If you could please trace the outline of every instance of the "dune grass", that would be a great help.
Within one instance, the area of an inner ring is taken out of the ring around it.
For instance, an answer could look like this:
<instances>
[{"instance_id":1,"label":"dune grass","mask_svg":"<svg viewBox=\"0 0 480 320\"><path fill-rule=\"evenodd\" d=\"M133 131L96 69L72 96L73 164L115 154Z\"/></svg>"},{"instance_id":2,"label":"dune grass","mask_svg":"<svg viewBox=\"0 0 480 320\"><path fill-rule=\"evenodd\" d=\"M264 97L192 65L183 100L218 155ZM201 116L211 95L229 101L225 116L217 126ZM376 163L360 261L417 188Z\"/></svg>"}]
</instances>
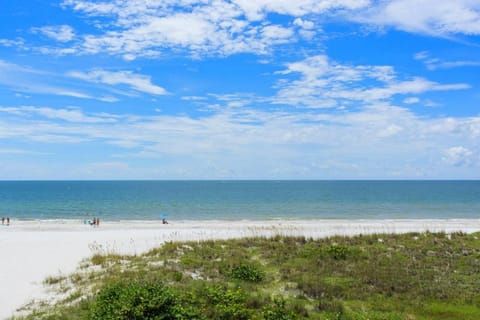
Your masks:
<instances>
[{"instance_id":1,"label":"dune grass","mask_svg":"<svg viewBox=\"0 0 480 320\"><path fill-rule=\"evenodd\" d=\"M20 319L262 319L272 320L309 319L480 319L480 234L411 233L399 235L374 235L350 237L334 237L315 240L298 237L251 238L234 240L179 243L168 243L141 256L97 255L85 262L77 273L65 278L53 278L45 284L70 288L56 304L39 307Z\"/></svg>"}]
</instances>

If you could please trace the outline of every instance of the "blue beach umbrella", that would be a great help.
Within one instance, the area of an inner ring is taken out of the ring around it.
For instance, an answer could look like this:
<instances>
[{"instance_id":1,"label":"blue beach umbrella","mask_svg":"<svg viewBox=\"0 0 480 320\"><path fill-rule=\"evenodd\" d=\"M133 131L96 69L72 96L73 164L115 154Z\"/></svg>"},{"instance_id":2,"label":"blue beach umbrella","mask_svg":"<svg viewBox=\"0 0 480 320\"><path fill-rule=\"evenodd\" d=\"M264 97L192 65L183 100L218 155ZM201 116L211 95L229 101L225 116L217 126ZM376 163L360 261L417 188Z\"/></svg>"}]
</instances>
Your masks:
<instances>
[{"instance_id":1,"label":"blue beach umbrella","mask_svg":"<svg viewBox=\"0 0 480 320\"><path fill-rule=\"evenodd\" d=\"M165 213L161 213L161 217L163 218L167 218L169 215L170 214L163 212Z\"/></svg>"}]
</instances>

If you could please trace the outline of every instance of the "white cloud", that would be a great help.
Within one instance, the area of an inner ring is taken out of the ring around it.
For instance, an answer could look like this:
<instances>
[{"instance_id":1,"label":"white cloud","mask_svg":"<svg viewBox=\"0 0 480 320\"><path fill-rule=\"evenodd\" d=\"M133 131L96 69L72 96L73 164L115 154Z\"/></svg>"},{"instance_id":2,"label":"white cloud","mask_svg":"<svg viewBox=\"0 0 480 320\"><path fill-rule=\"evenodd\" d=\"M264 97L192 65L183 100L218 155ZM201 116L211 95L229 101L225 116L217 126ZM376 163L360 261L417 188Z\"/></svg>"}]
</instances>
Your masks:
<instances>
[{"instance_id":1,"label":"white cloud","mask_svg":"<svg viewBox=\"0 0 480 320\"><path fill-rule=\"evenodd\" d=\"M50 47L42 46L44 47L38 47L34 48L34 51L37 51L42 54L47 55L52 55L59 56L70 55L78 53L78 49L71 47L66 48Z\"/></svg>"},{"instance_id":2,"label":"white cloud","mask_svg":"<svg viewBox=\"0 0 480 320\"><path fill-rule=\"evenodd\" d=\"M441 105L441 104L438 103L434 101L427 99L426 101L425 99L424 106L429 107L437 107Z\"/></svg>"},{"instance_id":3,"label":"white cloud","mask_svg":"<svg viewBox=\"0 0 480 320\"><path fill-rule=\"evenodd\" d=\"M461 60L453 61L444 61L438 58L431 57L429 51L423 51L413 55L416 60L422 61L429 70L443 69L447 69L461 67L476 67L480 66L480 61Z\"/></svg>"},{"instance_id":4,"label":"white cloud","mask_svg":"<svg viewBox=\"0 0 480 320\"><path fill-rule=\"evenodd\" d=\"M480 61L474 61L460 60L458 61L445 61L438 64L435 68L441 68L445 69L461 67L479 67L480 65Z\"/></svg>"},{"instance_id":5,"label":"white cloud","mask_svg":"<svg viewBox=\"0 0 480 320\"><path fill-rule=\"evenodd\" d=\"M450 118L445 117L433 118L417 115L405 108L382 105L373 105L353 112L349 111L320 113L316 112L259 111L246 108L221 108L217 111L201 117L156 114L149 116L90 114L79 109L47 110L37 107L19 108L10 107L8 115L0 117L0 139L6 139L13 143L17 141L35 141L37 150L48 151L47 146L57 143L66 144L64 151L74 157L78 149L84 150L95 140L95 153L82 155L82 163L93 162L112 162L113 157L109 151L113 148L116 157L132 163L139 157L154 159L151 168L146 162L140 171L128 171L132 178L148 177L153 178L206 178L210 177L277 178L390 178L394 177L413 178L479 178L479 174L473 174L471 168L479 165L475 154L480 136L480 117ZM109 177L114 177L123 172L121 164ZM71 162L72 169L78 166L73 158ZM75 144L81 144L83 148L77 148Z\"/></svg>"},{"instance_id":6,"label":"white cloud","mask_svg":"<svg viewBox=\"0 0 480 320\"><path fill-rule=\"evenodd\" d=\"M306 20L304 20L300 18L296 18L293 23L293 24L301 27L305 29L313 29L315 25L312 21Z\"/></svg>"},{"instance_id":7,"label":"white cloud","mask_svg":"<svg viewBox=\"0 0 480 320\"><path fill-rule=\"evenodd\" d=\"M167 94L167 91L162 87L155 85L151 82L151 77L144 75L134 73L130 71L122 71L112 72L99 69L94 69L94 70L87 72L72 71L67 73L68 76L86 81L111 85L126 85L137 91L157 95L162 95Z\"/></svg>"},{"instance_id":8,"label":"white cloud","mask_svg":"<svg viewBox=\"0 0 480 320\"><path fill-rule=\"evenodd\" d=\"M313 39L318 33L322 32L322 30L320 26L316 26L314 22L309 20L300 18L296 18L293 22L293 25L300 27L300 29L298 32L300 36L304 39L308 40L308 41Z\"/></svg>"},{"instance_id":9,"label":"white cloud","mask_svg":"<svg viewBox=\"0 0 480 320\"><path fill-rule=\"evenodd\" d=\"M403 100L403 103L408 104L415 104L420 102L420 99L416 97L408 97Z\"/></svg>"},{"instance_id":10,"label":"white cloud","mask_svg":"<svg viewBox=\"0 0 480 320\"><path fill-rule=\"evenodd\" d=\"M361 22L366 23L384 26L391 26L408 32L421 33L436 36L442 36L454 34L459 34L476 35L480 34L480 2L469 0L441 1L432 0L389 0L377 2L367 10L362 12L351 12L350 19Z\"/></svg>"},{"instance_id":11,"label":"white cloud","mask_svg":"<svg viewBox=\"0 0 480 320\"><path fill-rule=\"evenodd\" d=\"M117 100L112 97L95 96L79 91L72 89L54 86L39 83L31 82L18 83L9 81L10 82L5 82L0 79L0 83L9 85L16 90L26 93L33 94L35 93L40 94L44 94L51 95L72 97L80 99L90 99L102 101L107 102L113 102Z\"/></svg>"},{"instance_id":12,"label":"white cloud","mask_svg":"<svg viewBox=\"0 0 480 320\"><path fill-rule=\"evenodd\" d=\"M163 51L174 50L189 50L192 57L198 57L202 55L228 55L241 52L250 52L260 54L267 53L271 46L287 42L294 39L293 30L275 25L249 26L240 21L230 20L224 16L215 17L219 21L212 21L203 13L181 13L166 17L146 17L142 24L121 31L111 31L99 36L88 35L84 37L85 41L77 48L81 52L92 54L103 52L121 55L127 60L132 60L139 56L153 57L161 55Z\"/></svg>"},{"instance_id":13,"label":"white cloud","mask_svg":"<svg viewBox=\"0 0 480 320\"><path fill-rule=\"evenodd\" d=\"M415 59L418 60L423 60L429 57L430 55L431 54L427 51L423 51L416 53L414 56Z\"/></svg>"},{"instance_id":14,"label":"white cloud","mask_svg":"<svg viewBox=\"0 0 480 320\"><path fill-rule=\"evenodd\" d=\"M462 146L455 146L445 150L443 160L450 164L454 166L468 166L472 164L472 160L473 152L467 148L466 148Z\"/></svg>"},{"instance_id":15,"label":"white cloud","mask_svg":"<svg viewBox=\"0 0 480 320\"><path fill-rule=\"evenodd\" d=\"M35 33L39 33L44 35L50 38L60 42L67 42L71 41L75 38L75 34L73 28L67 25L60 25L56 26L46 26L42 27L32 28L31 31Z\"/></svg>"},{"instance_id":16,"label":"white cloud","mask_svg":"<svg viewBox=\"0 0 480 320\"><path fill-rule=\"evenodd\" d=\"M119 100L118 98L111 96L103 96L105 97L101 97L97 99L104 102L115 103L113 102L118 102Z\"/></svg>"},{"instance_id":17,"label":"white cloud","mask_svg":"<svg viewBox=\"0 0 480 320\"><path fill-rule=\"evenodd\" d=\"M332 61L324 54L307 58L302 61L287 64L286 69L276 73L284 75L299 76L299 79L285 78L279 81L277 85L279 90L273 101L274 103L317 108L336 107L342 104L348 104L355 101L365 103L388 100L396 95L419 94L430 91L460 90L471 88L468 84L461 83L451 84L441 84L418 77L407 79L400 79L391 66L359 66L343 65Z\"/></svg>"},{"instance_id":18,"label":"white cloud","mask_svg":"<svg viewBox=\"0 0 480 320\"><path fill-rule=\"evenodd\" d=\"M10 39L0 39L0 46L9 47L15 47L19 49L23 49L25 44L25 42L22 38L18 38L14 40Z\"/></svg>"},{"instance_id":19,"label":"white cloud","mask_svg":"<svg viewBox=\"0 0 480 320\"><path fill-rule=\"evenodd\" d=\"M298 0L294 1L284 0L259 0L255 1L245 0L234 0L232 1L240 7L249 20L260 20L269 13L275 13L299 17L310 14L317 14L324 13L330 10L347 9L357 9L366 7L371 2L368 0L319 0Z\"/></svg>"},{"instance_id":20,"label":"white cloud","mask_svg":"<svg viewBox=\"0 0 480 320\"><path fill-rule=\"evenodd\" d=\"M232 94L209 94L209 96L214 98L222 104L224 104L225 103L227 107L242 107L251 104L254 100L258 100L258 98L256 98L251 94L247 94L236 93ZM203 102L197 100L197 103L204 104L209 104Z\"/></svg>"},{"instance_id":21,"label":"white cloud","mask_svg":"<svg viewBox=\"0 0 480 320\"><path fill-rule=\"evenodd\" d=\"M102 2L85 0L64 0L61 5L66 10L73 10L91 21L97 29L89 34L76 34L69 25L47 26L32 29L34 33L39 33L60 42L60 47L42 47L34 49L45 54L65 55L70 54L93 54L104 53L120 56L129 61L141 57L157 57L172 52L185 52L194 59L206 56L223 56L239 53L270 54L277 46L296 42L302 39L309 41L319 40L317 36L322 29L318 21L341 21L356 22L377 27L392 27L409 32L445 37L458 34L473 35L480 35L480 4L473 0L440 1L434 0L298 0L294 1L286 0L215 0L211 1L199 0L132 1L124 0L107 0ZM281 22L273 19L273 15L283 15L286 19ZM13 40L3 39L4 45L11 45ZM472 65L472 61L463 61L461 65Z\"/></svg>"},{"instance_id":22,"label":"white cloud","mask_svg":"<svg viewBox=\"0 0 480 320\"><path fill-rule=\"evenodd\" d=\"M7 75L11 77L12 73L14 74L18 73L39 74L45 74L45 72L40 70L34 69L28 66L25 66L16 64L0 59L0 79L6 79Z\"/></svg>"},{"instance_id":23,"label":"white cloud","mask_svg":"<svg viewBox=\"0 0 480 320\"><path fill-rule=\"evenodd\" d=\"M76 52L91 54L102 52L121 56L127 60L132 60L139 56L148 57L159 56L168 51L186 50L192 56L196 58L206 55L228 55L238 53L245 53L265 54L271 52L274 46L297 41L299 37L311 40L319 29L315 30L313 21L307 19L309 15L345 10L351 10L365 7L371 2L367 0L304 0L296 1L274 0L249 1L239 0L229 1L179 0L136 2L121 0L106 1L101 3L82 0L64 0L62 7L83 13L93 19L100 17L109 21L100 26L99 33L83 35L83 40L75 46ZM281 14L293 18L286 23L276 23L270 20L269 13Z\"/></svg>"},{"instance_id":24,"label":"white cloud","mask_svg":"<svg viewBox=\"0 0 480 320\"><path fill-rule=\"evenodd\" d=\"M86 116L81 110L77 108L61 109L57 109L45 107L27 106L22 106L20 107L0 107L0 113L5 113L25 117L29 117L33 115L36 115L50 119L56 119L65 121L69 122L88 123L98 123L113 122L117 121L113 118L108 116L107 117L95 116Z\"/></svg>"},{"instance_id":25,"label":"white cloud","mask_svg":"<svg viewBox=\"0 0 480 320\"><path fill-rule=\"evenodd\" d=\"M293 33L292 29L286 28L280 26L274 25L268 25L270 26L265 26L262 30L262 34L265 39L279 40L282 42L286 42L292 37L294 33ZM279 42L274 42L277 43Z\"/></svg>"},{"instance_id":26,"label":"white cloud","mask_svg":"<svg viewBox=\"0 0 480 320\"><path fill-rule=\"evenodd\" d=\"M4 85L11 88L16 91L31 94L35 93L39 94L43 94L72 97L82 99L92 99L107 102L114 102L119 100L113 96L95 95L86 93L75 88L62 87L52 83L58 83L57 79L65 77L62 75L58 75L54 73L32 68L28 66L17 65L0 59L0 84Z\"/></svg>"},{"instance_id":27,"label":"white cloud","mask_svg":"<svg viewBox=\"0 0 480 320\"><path fill-rule=\"evenodd\" d=\"M204 96L184 96L180 98L183 100L190 101L200 101L208 99Z\"/></svg>"}]
</instances>

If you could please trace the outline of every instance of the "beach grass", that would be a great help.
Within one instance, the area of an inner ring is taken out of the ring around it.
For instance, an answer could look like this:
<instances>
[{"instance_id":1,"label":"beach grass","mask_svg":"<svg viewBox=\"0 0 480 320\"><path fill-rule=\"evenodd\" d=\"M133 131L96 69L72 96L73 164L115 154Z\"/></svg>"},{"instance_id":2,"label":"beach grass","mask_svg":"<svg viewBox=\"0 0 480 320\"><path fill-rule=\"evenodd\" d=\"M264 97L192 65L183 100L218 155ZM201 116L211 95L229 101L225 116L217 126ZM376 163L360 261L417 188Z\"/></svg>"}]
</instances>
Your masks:
<instances>
[{"instance_id":1,"label":"beach grass","mask_svg":"<svg viewBox=\"0 0 480 320\"><path fill-rule=\"evenodd\" d=\"M261 237L230 240L213 240L194 242L169 242L142 255L135 256L97 255L84 262L74 275L46 279L45 284L57 290L59 296L54 302L34 306L25 315L14 319L265 319L269 320L316 319L480 319L480 234L450 233L425 233L359 235L352 237L332 237L320 239L278 236L270 238Z\"/></svg>"}]
</instances>

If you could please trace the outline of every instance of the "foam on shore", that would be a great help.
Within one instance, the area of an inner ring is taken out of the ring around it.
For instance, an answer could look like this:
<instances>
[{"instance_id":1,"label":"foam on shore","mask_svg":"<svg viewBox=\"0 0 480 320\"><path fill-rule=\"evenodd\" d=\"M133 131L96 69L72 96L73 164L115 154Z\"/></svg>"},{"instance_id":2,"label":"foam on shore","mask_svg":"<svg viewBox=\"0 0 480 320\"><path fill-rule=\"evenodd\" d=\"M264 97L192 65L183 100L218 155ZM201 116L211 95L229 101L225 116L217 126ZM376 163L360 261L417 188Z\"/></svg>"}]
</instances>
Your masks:
<instances>
[{"instance_id":1,"label":"foam on shore","mask_svg":"<svg viewBox=\"0 0 480 320\"><path fill-rule=\"evenodd\" d=\"M319 238L335 235L351 235L381 233L432 232L451 232L460 231L468 233L480 231L480 219L431 219L427 220L304 220L230 221L219 220L213 221L175 221L165 226L159 221L131 221L101 222L100 227L93 227L78 220L46 220L12 221L10 227L0 225L0 320L13 315L16 309L31 300L46 297L42 282L46 277L60 274L68 274L74 271L81 260L97 253L140 254L167 241L196 241L212 239L224 239L261 236L268 237L278 235Z\"/></svg>"}]
</instances>

